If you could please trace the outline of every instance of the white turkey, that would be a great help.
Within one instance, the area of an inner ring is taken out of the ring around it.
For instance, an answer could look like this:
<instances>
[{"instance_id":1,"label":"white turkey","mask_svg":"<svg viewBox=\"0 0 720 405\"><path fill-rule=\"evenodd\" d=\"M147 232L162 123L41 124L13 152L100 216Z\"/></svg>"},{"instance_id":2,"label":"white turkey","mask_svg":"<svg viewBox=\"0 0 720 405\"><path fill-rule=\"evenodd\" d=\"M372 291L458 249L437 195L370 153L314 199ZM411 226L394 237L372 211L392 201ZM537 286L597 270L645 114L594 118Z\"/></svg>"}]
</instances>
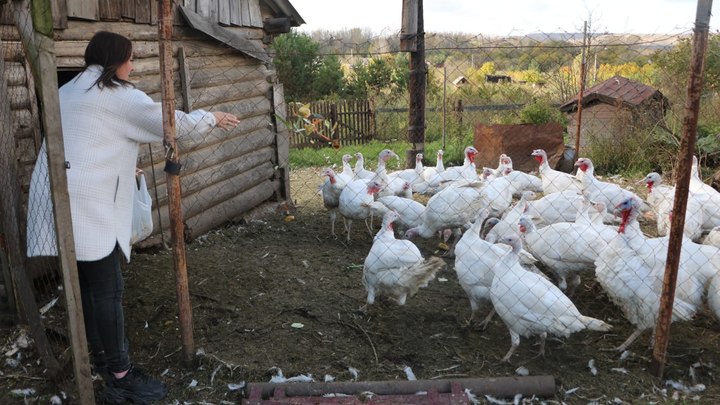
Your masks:
<instances>
[{"instance_id":1,"label":"white turkey","mask_svg":"<svg viewBox=\"0 0 720 405\"><path fill-rule=\"evenodd\" d=\"M404 305L408 297L414 296L419 289L426 286L446 264L442 259L435 257L424 259L419 250L411 241L395 239L392 222L400 217L395 211L388 211L384 216L381 228L375 237L371 248L364 262L363 271L363 284L367 292L367 304L372 305L377 297L384 296L394 299L400 305Z\"/></svg>"},{"instance_id":2,"label":"white turkey","mask_svg":"<svg viewBox=\"0 0 720 405\"><path fill-rule=\"evenodd\" d=\"M709 308L712 312L716 319L716 320L720 321L720 274L719 274L712 277L711 281L708 286L707 293L707 303Z\"/></svg>"},{"instance_id":3,"label":"white turkey","mask_svg":"<svg viewBox=\"0 0 720 405\"><path fill-rule=\"evenodd\" d=\"M376 174L374 171L367 170L364 166L364 156L360 151L355 153L356 162L355 166L353 171L354 171L355 178L360 179L364 179L369 180L374 178Z\"/></svg>"},{"instance_id":4,"label":"white turkey","mask_svg":"<svg viewBox=\"0 0 720 405\"><path fill-rule=\"evenodd\" d=\"M360 179L354 180L345 186L342 191L339 198L339 205L338 209L347 221L347 241L350 242L350 231L353 220L366 220L372 215L371 204L375 199L375 195L383 188L380 182Z\"/></svg>"},{"instance_id":5,"label":"white turkey","mask_svg":"<svg viewBox=\"0 0 720 405\"><path fill-rule=\"evenodd\" d=\"M503 238L512 235L519 235L518 226L518 222L520 218L528 209L530 200L531 200L535 197L535 193L531 191L524 191L520 199L502 216L499 222L490 229L485 239L492 244Z\"/></svg>"},{"instance_id":6,"label":"white turkey","mask_svg":"<svg viewBox=\"0 0 720 405\"><path fill-rule=\"evenodd\" d=\"M579 191L571 190L545 194L542 198L535 200L529 202L527 211L525 215L531 218L535 222L544 226L560 222L573 222L575 219L583 198Z\"/></svg>"},{"instance_id":7,"label":"white turkey","mask_svg":"<svg viewBox=\"0 0 720 405\"><path fill-rule=\"evenodd\" d=\"M653 211L656 217L657 231L659 236L665 236L669 234L671 222L671 216L674 204L675 188L662 184L662 178L657 172L652 172L647 174L642 181L646 184L648 193L646 201ZM703 208L701 202L703 200L692 193L688 195L685 213L684 231L684 235L693 241L697 241L700 239L705 222Z\"/></svg>"},{"instance_id":8,"label":"white turkey","mask_svg":"<svg viewBox=\"0 0 720 405\"><path fill-rule=\"evenodd\" d=\"M543 192L542 182L539 177L517 170L506 170L504 176L508 178L517 191L513 193L513 197L519 197L523 191Z\"/></svg>"},{"instance_id":9,"label":"white turkey","mask_svg":"<svg viewBox=\"0 0 720 405\"><path fill-rule=\"evenodd\" d=\"M398 155L394 152L388 149L384 149L379 153L376 174L373 180L380 182L384 188L378 193L378 196L398 195L408 198L412 198L412 190L410 182L400 177L390 177L387 170L387 161L391 158L399 159Z\"/></svg>"},{"instance_id":10,"label":"white turkey","mask_svg":"<svg viewBox=\"0 0 720 405\"><path fill-rule=\"evenodd\" d=\"M473 146L467 146L464 151L464 162L462 166L456 166L446 167L445 170L428 182L429 187L440 187L445 185L449 182L460 181L475 181L479 179L474 161L478 151Z\"/></svg>"},{"instance_id":11,"label":"white turkey","mask_svg":"<svg viewBox=\"0 0 720 405\"><path fill-rule=\"evenodd\" d=\"M543 193L548 194L564 191L571 191L575 190L580 191L581 185L574 176L567 173L556 170L550 167L547 158L546 152L542 149L536 149L531 154L539 163L539 174L542 181Z\"/></svg>"},{"instance_id":12,"label":"white turkey","mask_svg":"<svg viewBox=\"0 0 720 405\"><path fill-rule=\"evenodd\" d=\"M720 193L702 181L699 175L699 170L697 161L697 157L693 156L693 163L691 171L691 177L689 185L689 189L692 196L698 200L702 208L704 221L703 224L703 229L708 230L720 225Z\"/></svg>"},{"instance_id":13,"label":"white turkey","mask_svg":"<svg viewBox=\"0 0 720 405\"><path fill-rule=\"evenodd\" d=\"M520 191L519 186L513 182L513 178L508 175L513 170L509 168L505 169L506 174L503 176L495 178L487 182L483 188L483 193L488 203L490 211L490 215L494 217L502 217L505 211L509 208L512 203L512 196Z\"/></svg>"},{"instance_id":14,"label":"white turkey","mask_svg":"<svg viewBox=\"0 0 720 405\"><path fill-rule=\"evenodd\" d=\"M700 171L697 157L693 156L692 164L691 169L691 177L689 187L690 192L697 193L704 193L712 195L718 194L718 191L703 182L700 175Z\"/></svg>"},{"instance_id":15,"label":"white turkey","mask_svg":"<svg viewBox=\"0 0 720 405\"><path fill-rule=\"evenodd\" d=\"M520 344L520 337L541 336L540 355L544 355L546 337L550 335L567 337L572 333L587 329L598 331L609 331L612 326L598 319L582 315L570 299L556 286L542 276L524 269L519 263L518 253L521 249L521 240L514 235L501 241L511 246L513 250L499 259L494 268L494 275L490 292L492 302L496 312L508 328L511 339L511 347L501 361L507 362Z\"/></svg>"},{"instance_id":16,"label":"white turkey","mask_svg":"<svg viewBox=\"0 0 720 405\"><path fill-rule=\"evenodd\" d=\"M327 168L323 171L322 175L327 177L321 187L321 191L323 200L324 207L328 210L331 224L331 235L336 237L335 229L336 215L339 205L340 196L342 191L347 184L340 178L336 174L331 168Z\"/></svg>"},{"instance_id":17,"label":"white turkey","mask_svg":"<svg viewBox=\"0 0 720 405\"><path fill-rule=\"evenodd\" d=\"M430 166L428 167L424 167L423 174L423 178L426 182L430 182L437 175L445 170L443 160L444 151L441 149L439 149L436 154L436 164L434 167Z\"/></svg>"},{"instance_id":18,"label":"white turkey","mask_svg":"<svg viewBox=\"0 0 720 405\"><path fill-rule=\"evenodd\" d=\"M457 184L442 190L429 199L422 215L422 225L406 230L405 237L411 239L419 236L425 239L433 238L438 232L453 228L456 238L453 243L457 243L464 226L472 221L481 208L486 208L486 203L481 190L481 182L466 182L462 184ZM447 254L452 256L454 246L452 246Z\"/></svg>"},{"instance_id":19,"label":"white turkey","mask_svg":"<svg viewBox=\"0 0 720 405\"><path fill-rule=\"evenodd\" d=\"M581 282L581 273L593 271L595 261L599 253L607 243L601 239L596 229L589 224L577 223L556 223L543 228L537 229L532 221L526 217L521 217L518 222L519 231L525 247L532 255L552 271L558 280L558 285L561 290L567 290L571 295Z\"/></svg>"},{"instance_id":20,"label":"white turkey","mask_svg":"<svg viewBox=\"0 0 720 405\"><path fill-rule=\"evenodd\" d=\"M637 328L616 350L622 351L628 348L646 329L654 329L657 320L663 283L668 244L668 238L646 239L641 231L637 220L642 202L635 198L628 198L616 207L621 213L622 220L615 238L600 254L596 261L596 278L611 299L623 312L628 320ZM711 247L696 244L687 239L683 241L677 276L672 321L686 321L692 319L703 299L705 287L720 268L718 250Z\"/></svg>"},{"instance_id":21,"label":"white turkey","mask_svg":"<svg viewBox=\"0 0 720 405\"><path fill-rule=\"evenodd\" d=\"M339 173L337 173L337 177L339 178L346 184L353 180L354 180L355 176L351 164L350 166L350 161L353 157L349 154L344 154L342 157L342 164L343 170Z\"/></svg>"},{"instance_id":22,"label":"white turkey","mask_svg":"<svg viewBox=\"0 0 720 405\"><path fill-rule=\"evenodd\" d=\"M395 211L399 214L399 218L395 220L395 224L397 224L399 229L406 230L421 225L422 221L422 215L425 209L423 204L415 200L397 196L385 196L379 198L371 204L374 212L378 213L381 218L387 211Z\"/></svg>"},{"instance_id":23,"label":"white turkey","mask_svg":"<svg viewBox=\"0 0 720 405\"><path fill-rule=\"evenodd\" d=\"M422 162L423 157L423 153L417 153L415 159L415 167L411 169L406 169L389 172L388 176L391 181L396 178L399 178L407 182L412 186L424 182L424 178L422 176L424 170Z\"/></svg>"},{"instance_id":24,"label":"white turkey","mask_svg":"<svg viewBox=\"0 0 720 405\"><path fill-rule=\"evenodd\" d=\"M594 166L592 162L589 158L579 158L575 164L581 171L585 172L582 182L582 194L588 199L592 201L603 202L609 209L617 206L625 200L629 198L641 199L636 194L623 188L617 184L601 181L594 176Z\"/></svg>"},{"instance_id":25,"label":"white turkey","mask_svg":"<svg viewBox=\"0 0 720 405\"><path fill-rule=\"evenodd\" d=\"M720 248L720 226L716 227L714 227L705 237L702 243L706 245L713 246L719 248Z\"/></svg>"},{"instance_id":26,"label":"white turkey","mask_svg":"<svg viewBox=\"0 0 720 405\"><path fill-rule=\"evenodd\" d=\"M471 320L483 303L490 303L490 289L493 277L493 269L498 260L510 251L510 247L503 244L495 244L485 240L481 236L483 226L487 227L490 222L496 222L497 218L488 218L489 213L487 209L482 209L469 229L465 231L455 247L455 270L460 284L470 300L471 312ZM525 251L521 251L520 258L521 265L527 270L540 273L535 265L537 260ZM479 325L485 328L494 315L494 308Z\"/></svg>"}]
</instances>

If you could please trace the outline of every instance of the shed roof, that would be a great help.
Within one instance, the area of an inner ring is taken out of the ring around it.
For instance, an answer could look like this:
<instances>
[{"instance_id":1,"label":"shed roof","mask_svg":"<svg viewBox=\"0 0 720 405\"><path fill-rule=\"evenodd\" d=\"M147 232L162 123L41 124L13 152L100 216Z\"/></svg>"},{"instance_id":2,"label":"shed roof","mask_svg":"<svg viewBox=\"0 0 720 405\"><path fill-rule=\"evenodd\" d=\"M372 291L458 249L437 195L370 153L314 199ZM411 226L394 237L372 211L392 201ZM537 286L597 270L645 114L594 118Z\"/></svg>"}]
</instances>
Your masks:
<instances>
[{"instance_id":1,"label":"shed roof","mask_svg":"<svg viewBox=\"0 0 720 405\"><path fill-rule=\"evenodd\" d=\"M590 88L584 92L582 100L583 106L595 101L608 104L616 104L619 102L630 107L635 107L640 105L650 99L657 99L663 101L663 105L667 105L667 98L658 90L646 85L621 76L615 76ZM569 112L577 109L577 96L573 99L568 101L559 107L562 112Z\"/></svg>"},{"instance_id":2,"label":"shed roof","mask_svg":"<svg viewBox=\"0 0 720 405\"><path fill-rule=\"evenodd\" d=\"M296 27L306 23L291 3L287 0L263 0L265 4L269 6L274 12L280 15L289 17L291 21L291 26Z\"/></svg>"}]
</instances>

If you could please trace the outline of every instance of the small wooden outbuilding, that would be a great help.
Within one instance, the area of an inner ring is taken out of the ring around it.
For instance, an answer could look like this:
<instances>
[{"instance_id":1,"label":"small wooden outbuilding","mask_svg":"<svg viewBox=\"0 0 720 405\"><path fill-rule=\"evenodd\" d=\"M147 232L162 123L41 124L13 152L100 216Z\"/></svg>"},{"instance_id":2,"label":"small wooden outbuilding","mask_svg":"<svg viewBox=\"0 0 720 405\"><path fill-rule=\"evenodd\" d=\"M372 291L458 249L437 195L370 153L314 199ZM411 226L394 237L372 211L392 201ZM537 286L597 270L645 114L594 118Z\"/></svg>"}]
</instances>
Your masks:
<instances>
[{"instance_id":1,"label":"small wooden outbuilding","mask_svg":"<svg viewBox=\"0 0 720 405\"><path fill-rule=\"evenodd\" d=\"M242 123L230 134L213 131L206 139L181 141L183 205L186 222L193 234L198 235L267 201L287 200L289 191L287 164L288 145L285 127L276 125L275 114L285 110L282 83L277 83L269 45L272 35L305 23L288 0L198 0L178 3L174 17L173 49L176 90L176 108L188 111L199 108L227 111L239 115ZM82 68L84 48L97 30L114 31L130 38L134 45L135 70L130 79L140 89L159 101L161 85L158 56L157 1L53 0L54 35L59 84L69 81ZM5 63L4 77L8 84L8 95L0 100L10 104L13 133L17 146L15 151L21 186L25 192L42 136L33 79L20 42L20 34L15 24L13 3L3 5L0 31ZM166 202L163 147L159 143L142 149L138 165L146 171L150 189L158 188L156 204L162 207ZM166 218L154 218L167 226Z\"/></svg>"},{"instance_id":2,"label":"small wooden outbuilding","mask_svg":"<svg viewBox=\"0 0 720 405\"><path fill-rule=\"evenodd\" d=\"M670 105L668 99L658 90L646 85L621 76L615 76L588 89L583 93L581 114L580 143L581 150L591 144L594 140L610 138L615 139L633 134L641 130L650 129L658 125L664 125L664 116ZM575 145L575 141L578 113L578 98L577 96L560 106L560 110L568 114L568 129L571 145Z\"/></svg>"},{"instance_id":3,"label":"small wooden outbuilding","mask_svg":"<svg viewBox=\"0 0 720 405\"><path fill-rule=\"evenodd\" d=\"M188 111L200 108L235 113L240 119L240 124L231 132L215 130L202 139L179 139L183 213L187 232L195 236L241 216L248 211L263 205L280 204L290 200L288 157L289 146L287 129L275 117L285 115L283 84L278 82L270 48L271 38L305 22L288 0L194 0L175 1L173 36L174 78L177 109ZM159 102L161 91L158 32L158 2L154 0L51 0L58 81L59 86L72 79L82 68L84 51L89 40L99 30L113 31L129 37L133 42L135 68L130 81ZM20 19L28 16L29 1L0 1L0 112L0 126L14 141L0 143L0 150L17 174L17 184L2 184L3 192L17 188L21 207L17 220L20 243L24 247L24 215L30 177L43 136L41 120L42 108L36 95L36 84L22 44L29 22ZM148 246L169 239L164 151L162 142L142 147L137 165L145 171L154 206L154 234L139 246ZM0 277L0 291L7 293L8 277Z\"/></svg>"}]
</instances>

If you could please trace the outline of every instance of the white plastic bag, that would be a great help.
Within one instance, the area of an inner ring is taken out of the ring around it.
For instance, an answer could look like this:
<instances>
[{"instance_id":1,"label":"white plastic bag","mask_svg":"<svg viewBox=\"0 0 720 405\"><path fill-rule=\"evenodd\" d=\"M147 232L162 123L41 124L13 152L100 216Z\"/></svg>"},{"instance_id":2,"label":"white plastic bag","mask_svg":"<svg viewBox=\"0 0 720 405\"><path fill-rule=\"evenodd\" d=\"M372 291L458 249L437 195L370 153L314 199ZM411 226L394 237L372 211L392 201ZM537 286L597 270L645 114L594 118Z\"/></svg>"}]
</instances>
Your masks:
<instances>
[{"instance_id":1,"label":"white plastic bag","mask_svg":"<svg viewBox=\"0 0 720 405\"><path fill-rule=\"evenodd\" d=\"M134 189L132 221L132 230L130 244L134 244L147 238L153 232L152 209L152 202L151 197L147 189L144 173L140 172L136 177L139 182Z\"/></svg>"}]
</instances>

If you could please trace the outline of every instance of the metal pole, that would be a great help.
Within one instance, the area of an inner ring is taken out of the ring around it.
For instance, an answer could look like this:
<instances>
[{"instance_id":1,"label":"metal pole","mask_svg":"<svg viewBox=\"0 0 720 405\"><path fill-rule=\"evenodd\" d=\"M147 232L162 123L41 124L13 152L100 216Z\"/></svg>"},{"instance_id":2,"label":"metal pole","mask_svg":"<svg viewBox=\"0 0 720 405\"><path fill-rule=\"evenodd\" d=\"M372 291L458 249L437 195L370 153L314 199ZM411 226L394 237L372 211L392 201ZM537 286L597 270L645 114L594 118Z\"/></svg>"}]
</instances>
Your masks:
<instances>
[{"instance_id":1,"label":"metal pole","mask_svg":"<svg viewBox=\"0 0 720 405\"><path fill-rule=\"evenodd\" d=\"M172 31L173 27L172 6L173 2L169 0L158 0L160 15L158 20L159 40L159 55L161 71L163 124L164 132L164 145L166 149L166 171L169 212L175 274L181 338L183 351L183 360L187 366L191 366L194 358L194 348L192 324L192 311L189 294L183 220L181 202L179 153L176 142L174 88L172 68L173 64Z\"/></svg>"},{"instance_id":2,"label":"metal pole","mask_svg":"<svg viewBox=\"0 0 720 405\"><path fill-rule=\"evenodd\" d=\"M406 151L406 166L411 168L415 166L415 155L418 153L424 153L425 129L425 95L426 89L427 67L425 61L424 24L423 9L423 0L418 0L417 33L417 46L416 50L410 53L410 60L409 67L410 71L409 84L409 121L408 134L409 142L412 143L412 150Z\"/></svg>"},{"instance_id":3,"label":"metal pole","mask_svg":"<svg viewBox=\"0 0 720 405\"><path fill-rule=\"evenodd\" d=\"M678 175L671 221L668 250L661 298L652 359L650 370L655 377L662 378L665 364L676 284L677 275L681 251L687 201L688 197L693 152L695 148L700 99L703 81L704 63L708 40L712 0L698 0L694 36L693 52L690 64L690 75L687 88L687 98L683 120L683 137L681 141L677 171Z\"/></svg>"},{"instance_id":4,"label":"metal pole","mask_svg":"<svg viewBox=\"0 0 720 405\"><path fill-rule=\"evenodd\" d=\"M575 145L575 155L576 157L580 156L580 139L582 119L582 100L584 95L586 68L586 57L587 35L587 21L584 22L583 37L583 44L581 58L579 89L577 105L577 123Z\"/></svg>"},{"instance_id":5,"label":"metal pole","mask_svg":"<svg viewBox=\"0 0 720 405\"><path fill-rule=\"evenodd\" d=\"M554 377L547 375L516 377L474 378L425 380L402 380L354 382L308 383L249 383L246 389L246 397L254 396L250 401L244 402L249 404L258 403L260 399L268 399L272 397L276 389L282 389L286 397L298 397L319 396L332 393L339 393L347 395L357 395L363 392L371 392L377 395L413 395L420 391L428 391L435 388L439 393L447 393L451 391L451 383L459 383L464 389L469 389L478 396L484 394L505 397L512 397L520 392L525 396L536 396L542 398L553 396L556 390Z\"/></svg>"}]
</instances>

